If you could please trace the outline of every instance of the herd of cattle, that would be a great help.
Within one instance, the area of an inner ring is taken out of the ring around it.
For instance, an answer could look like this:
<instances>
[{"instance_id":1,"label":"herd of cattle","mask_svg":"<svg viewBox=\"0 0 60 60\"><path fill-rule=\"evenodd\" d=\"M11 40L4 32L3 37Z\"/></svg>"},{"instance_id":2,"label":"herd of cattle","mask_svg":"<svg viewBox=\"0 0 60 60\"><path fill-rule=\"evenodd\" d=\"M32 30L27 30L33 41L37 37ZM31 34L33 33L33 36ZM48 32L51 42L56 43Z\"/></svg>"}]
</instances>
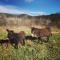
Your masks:
<instances>
[{"instance_id":1,"label":"herd of cattle","mask_svg":"<svg viewBox=\"0 0 60 60\"><path fill-rule=\"evenodd\" d=\"M32 40L37 39L39 43L40 40L42 42L44 37L44 40L46 37L46 42L50 41L49 40L49 37L52 36L51 30L50 27L45 27L47 28L40 29L33 27L31 29L31 34L35 35L34 36L30 35L32 36L26 36L25 32L23 31L18 32L20 33L16 33L12 30L6 29L7 33L8 33L7 36L8 39L2 40L4 39L0 39L0 43L1 45L6 44L8 46L9 43L15 48L17 49L18 48L18 44L25 45L25 40L28 39Z\"/></svg>"}]
</instances>

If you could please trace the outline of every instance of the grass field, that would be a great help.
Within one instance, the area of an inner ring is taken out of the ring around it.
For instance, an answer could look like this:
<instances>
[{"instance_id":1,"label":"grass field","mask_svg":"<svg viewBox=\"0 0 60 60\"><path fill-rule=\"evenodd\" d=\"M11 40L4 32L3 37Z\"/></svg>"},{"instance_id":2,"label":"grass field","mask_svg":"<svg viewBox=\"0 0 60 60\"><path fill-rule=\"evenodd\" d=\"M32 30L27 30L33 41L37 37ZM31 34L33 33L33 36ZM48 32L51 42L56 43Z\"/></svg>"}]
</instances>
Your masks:
<instances>
[{"instance_id":1,"label":"grass field","mask_svg":"<svg viewBox=\"0 0 60 60\"><path fill-rule=\"evenodd\" d=\"M34 41L28 41L30 40L26 41L24 42L26 42L25 46L21 46L17 49L14 49L9 43L9 47L5 48L7 47L1 46L0 47L0 60L60 60L60 35L58 34L54 34L51 38L50 36L49 42L45 43L43 41L43 44L37 43L37 39L34 43ZM0 28L0 39L5 39L7 36L7 32L2 28ZM27 35L31 34L30 29L28 29L24 28L23 30L23 28L21 29L14 30L17 31L17 30L20 31L22 30L25 31Z\"/></svg>"}]
</instances>

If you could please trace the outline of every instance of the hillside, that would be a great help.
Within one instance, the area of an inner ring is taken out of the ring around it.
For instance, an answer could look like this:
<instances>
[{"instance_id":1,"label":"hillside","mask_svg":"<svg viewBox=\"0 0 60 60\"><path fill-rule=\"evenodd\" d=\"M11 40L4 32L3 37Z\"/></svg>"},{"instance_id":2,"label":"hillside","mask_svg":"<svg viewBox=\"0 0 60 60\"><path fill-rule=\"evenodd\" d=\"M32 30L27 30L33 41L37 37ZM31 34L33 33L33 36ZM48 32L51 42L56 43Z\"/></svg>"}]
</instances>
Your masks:
<instances>
[{"instance_id":1,"label":"hillside","mask_svg":"<svg viewBox=\"0 0 60 60\"><path fill-rule=\"evenodd\" d=\"M34 26L35 25L44 26L42 25L46 26L44 25L54 26L60 28L60 13L53 14L47 15L33 16L32 16L25 14L16 15L4 13L0 13L0 26Z\"/></svg>"}]
</instances>

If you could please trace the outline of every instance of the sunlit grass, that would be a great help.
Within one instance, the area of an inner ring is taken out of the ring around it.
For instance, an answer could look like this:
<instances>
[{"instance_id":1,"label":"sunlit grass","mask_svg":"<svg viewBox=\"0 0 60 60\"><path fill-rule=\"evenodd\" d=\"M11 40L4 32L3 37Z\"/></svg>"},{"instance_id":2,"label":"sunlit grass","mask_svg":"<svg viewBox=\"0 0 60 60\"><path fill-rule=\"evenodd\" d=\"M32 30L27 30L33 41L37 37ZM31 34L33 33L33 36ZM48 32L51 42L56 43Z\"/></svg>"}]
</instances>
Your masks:
<instances>
[{"instance_id":1,"label":"sunlit grass","mask_svg":"<svg viewBox=\"0 0 60 60\"><path fill-rule=\"evenodd\" d=\"M37 43L37 41L33 42L35 41L30 41L28 40L24 42L26 42L25 46L21 46L17 49L14 49L9 43L9 46L7 48L3 46L0 45L0 60L60 60L60 35L56 34L51 37L50 38L49 42L41 44L39 43ZM0 39L5 39L7 36L7 32L5 30L1 30L0 28ZM19 31L25 31L27 35L31 34L30 29L25 30L27 29L22 29L20 30L19 28ZM17 31L17 30L16 29L16 31Z\"/></svg>"}]
</instances>

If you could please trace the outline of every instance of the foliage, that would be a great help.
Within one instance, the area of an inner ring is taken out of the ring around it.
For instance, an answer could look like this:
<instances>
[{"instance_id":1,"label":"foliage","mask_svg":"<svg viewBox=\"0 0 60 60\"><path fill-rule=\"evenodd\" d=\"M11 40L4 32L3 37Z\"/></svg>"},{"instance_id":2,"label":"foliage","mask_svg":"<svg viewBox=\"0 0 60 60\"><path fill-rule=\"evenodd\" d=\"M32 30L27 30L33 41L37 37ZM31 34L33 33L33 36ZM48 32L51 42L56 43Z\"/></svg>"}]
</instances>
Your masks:
<instances>
[{"instance_id":1,"label":"foliage","mask_svg":"<svg viewBox=\"0 0 60 60\"><path fill-rule=\"evenodd\" d=\"M4 46L0 46L0 60L60 60L60 35L54 35L51 37L50 38L49 42L45 43L44 41L43 44L37 43L37 41L34 42L34 41L27 42L27 40L25 46L19 46L19 48L18 49L14 49L9 43L9 46L7 48ZM3 32L4 33L0 33L0 38L1 38L5 39L7 35L7 34ZM27 44L31 44L30 43L31 42L31 43L32 44L30 45Z\"/></svg>"}]
</instances>

